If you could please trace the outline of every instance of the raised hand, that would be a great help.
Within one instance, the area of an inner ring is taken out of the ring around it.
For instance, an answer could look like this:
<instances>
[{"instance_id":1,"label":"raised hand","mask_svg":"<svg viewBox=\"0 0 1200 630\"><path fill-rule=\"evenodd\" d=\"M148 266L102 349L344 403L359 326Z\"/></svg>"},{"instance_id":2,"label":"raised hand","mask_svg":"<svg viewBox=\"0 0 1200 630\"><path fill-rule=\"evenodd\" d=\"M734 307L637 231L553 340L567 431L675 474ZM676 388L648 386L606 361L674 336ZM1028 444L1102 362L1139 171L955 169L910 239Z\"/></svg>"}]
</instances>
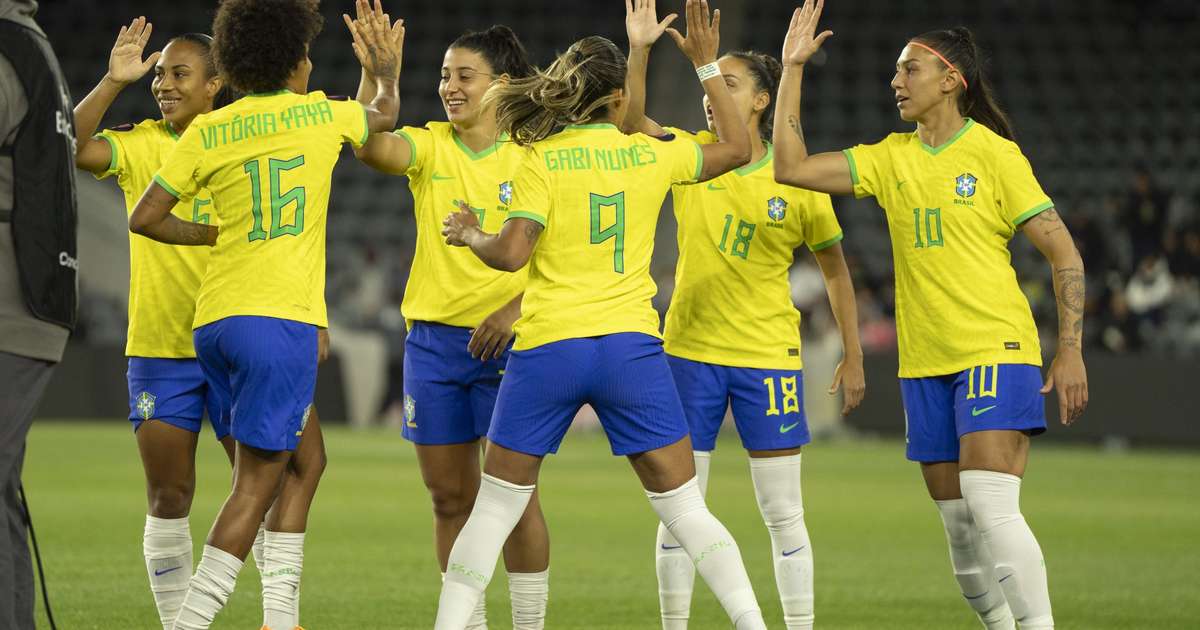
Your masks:
<instances>
[{"instance_id":1,"label":"raised hand","mask_svg":"<svg viewBox=\"0 0 1200 630\"><path fill-rule=\"evenodd\" d=\"M794 11L785 39L781 58L783 65L803 65L814 55L826 39L833 35L832 31L826 30L815 36L816 27L823 9L824 0L805 0L804 5Z\"/></svg>"},{"instance_id":2,"label":"raised hand","mask_svg":"<svg viewBox=\"0 0 1200 630\"><path fill-rule=\"evenodd\" d=\"M127 26L122 26L110 54L108 70L106 78L120 85L125 85L135 82L150 70L161 56L161 52L153 52L146 60L142 59L143 52L152 32L152 24L143 16L139 16Z\"/></svg>"},{"instance_id":3,"label":"raised hand","mask_svg":"<svg viewBox=\"0 0 1200 630\"><path fill-rule=\"evenodd\" d=\"M456 247L468 246L471 238L481 233L477 215L468 208L464 208L447 216L443 222L444 227L441 234L446 237L446 243Z\"/></svg>"},{"instance_id":4,"label":"raised hand","mask_svg":"<svg viewBox=\"0 0 1200 630\"><path fill-rule=\"evenodd\" d=\"M655 0L625 0L626 8L626 27L629 43L631 49L648 48L652 46L666 30L669 25L679 16L674 13L666 16L662 21L658 21L656 15Z\"/></svg>"},{"instance_id":5,"label":"raised hand","mask_svg":"<svg viewBox=\"0 0 1200 630\"><path fill-rule=\"evenodd\" d=\"M403 19L399 19L392 23L388 14L383 11L380 0L375 0L373 9L367 0L356 0L356 18L352 19L347 14L343 14L343 18L352 35L354 52L365 72L377 81L398 81L401 69L403 44L405 32Z\"/></svg>"},{"instance_id":6,"label":"raised hand","mask_svg":"<svg viewBox=\"0 0 1200 630\"><path fill-rule=\"evenodd\" d=\"M687 0L685 7L687 34L686 38L673 28L666 29L679 48L697 68L716 61L719 44L720 11L716 10L710 15L709 8L706 0Z\"/></svg>"}]
</instances>

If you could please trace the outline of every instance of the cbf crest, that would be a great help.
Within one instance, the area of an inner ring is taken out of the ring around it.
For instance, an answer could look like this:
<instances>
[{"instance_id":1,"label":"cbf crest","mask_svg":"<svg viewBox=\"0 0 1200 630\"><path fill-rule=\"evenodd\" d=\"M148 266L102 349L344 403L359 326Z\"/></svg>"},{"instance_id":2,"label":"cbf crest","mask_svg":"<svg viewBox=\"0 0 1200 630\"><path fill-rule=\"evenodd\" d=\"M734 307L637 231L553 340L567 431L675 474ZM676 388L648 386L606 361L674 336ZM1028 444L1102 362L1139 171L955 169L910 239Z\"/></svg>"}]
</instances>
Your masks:
<instances>
[{"instance_id":1,"label":"cbf crest","mask_svg":"<svg viewBox=\"0 0 1200 630\"><path fill-rule=\"evenodd\" d=\"M787 203L785 200L777 196L768 200L768 215L771 220L777 223L783 221L786 215Z\"/></svg>"},{"instance_id":2,"label":"cbf crest","mask_svg":"<svg viewBox=\"0 0 1200 630\"><path fill-rule=\"evenodd\" d=\"M140 417L144 420L148 420L154 417L156 396L146 391L142 391L135 399L136 409Z\"/></svg>"},{"instance_id":3,"label":"cbf crest","mask_svg":"<svg viewBox=\"0 0 1200 630\"><path fill-rule=\"evenodd\" d=\"M973 175L969 173L963 173L955 179L955 191L957 195L963 198L967 198L973 196L976 191L977 178Z\"/></svg>"},{"instance_id":4,"label":"cbf crest","mask_svg":"<svg viewBox=\"0 0 1200 630\"><path fill-rule=\"evenodd\" d=\"M507 181L499 184L499 201L506 206L511 204L513 197L513 181Z\"/></svg>"}]
</instances>

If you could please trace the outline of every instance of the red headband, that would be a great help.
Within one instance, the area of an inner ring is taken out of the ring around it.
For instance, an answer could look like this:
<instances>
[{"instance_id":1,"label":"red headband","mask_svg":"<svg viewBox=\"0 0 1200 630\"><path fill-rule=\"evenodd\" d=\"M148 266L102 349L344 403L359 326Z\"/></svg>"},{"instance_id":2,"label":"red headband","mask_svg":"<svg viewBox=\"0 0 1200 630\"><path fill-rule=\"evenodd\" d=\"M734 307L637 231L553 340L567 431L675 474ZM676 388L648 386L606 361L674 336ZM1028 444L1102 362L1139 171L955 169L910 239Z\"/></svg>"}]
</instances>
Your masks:
<instances>
[{"instance_id":1,"label":"red headband","mask_svg":"<svg viewBox=\"0 0 1200 630\"><path fill-rule=\"evenodd\" d=\"M922 43L915 41L910 41L908 44L917 46L930 52L938 58L948 67L959 73L961 82L964 86L964 89L969 89L965 77L961 71L945 57L937 51L931 47Z\"/></svg>"}]
</instances>

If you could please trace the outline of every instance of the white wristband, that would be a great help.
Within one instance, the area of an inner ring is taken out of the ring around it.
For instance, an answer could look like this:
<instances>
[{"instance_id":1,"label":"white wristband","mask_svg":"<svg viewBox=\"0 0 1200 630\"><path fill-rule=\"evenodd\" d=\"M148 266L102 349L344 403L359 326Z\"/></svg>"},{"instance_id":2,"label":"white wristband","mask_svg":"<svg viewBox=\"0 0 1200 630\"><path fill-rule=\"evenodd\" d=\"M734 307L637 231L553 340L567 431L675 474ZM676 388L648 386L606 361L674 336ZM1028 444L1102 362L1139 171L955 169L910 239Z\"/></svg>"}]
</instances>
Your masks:
<instances>
[{"instance_id":1,"label":"white wristband","mask_svg":"<svg viewBox=\"0 0 1200 630\"><path fill-rule=\"evenodd\" d=\"M719 66L717 62L713 62L697 68L696 71L698 77L701 82L703 82L709 79L722 76Z\"/></svg>"}]
</instances>

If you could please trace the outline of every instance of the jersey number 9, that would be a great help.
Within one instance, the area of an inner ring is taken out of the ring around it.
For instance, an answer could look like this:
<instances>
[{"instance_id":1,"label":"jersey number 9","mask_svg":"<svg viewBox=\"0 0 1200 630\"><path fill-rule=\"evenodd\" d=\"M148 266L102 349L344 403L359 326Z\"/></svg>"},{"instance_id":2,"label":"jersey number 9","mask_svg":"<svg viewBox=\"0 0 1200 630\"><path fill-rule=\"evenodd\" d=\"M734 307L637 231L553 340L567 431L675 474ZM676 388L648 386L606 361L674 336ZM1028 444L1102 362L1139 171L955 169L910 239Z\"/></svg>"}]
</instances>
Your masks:
<instances>
[{"instance_id":1,"label":"jersey number 9","mask_svg":"<svg viewBox=\"0 0 1200 630\"><path fill-rule=\"evenodd\" d=\"M602 243L610 239L615 239L613 259L613 272L624 274L625 207L624 191L607 196L591 193L589 197L590 215L590 242L594 245ZM606 207L613 207L615 211L614 223L601 230L602 216L602 209Z\"/></svg>"}]
</instances>

